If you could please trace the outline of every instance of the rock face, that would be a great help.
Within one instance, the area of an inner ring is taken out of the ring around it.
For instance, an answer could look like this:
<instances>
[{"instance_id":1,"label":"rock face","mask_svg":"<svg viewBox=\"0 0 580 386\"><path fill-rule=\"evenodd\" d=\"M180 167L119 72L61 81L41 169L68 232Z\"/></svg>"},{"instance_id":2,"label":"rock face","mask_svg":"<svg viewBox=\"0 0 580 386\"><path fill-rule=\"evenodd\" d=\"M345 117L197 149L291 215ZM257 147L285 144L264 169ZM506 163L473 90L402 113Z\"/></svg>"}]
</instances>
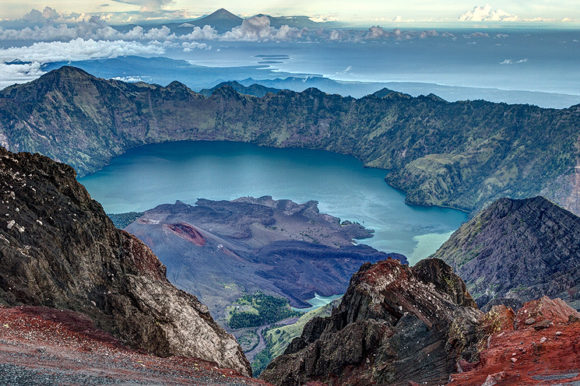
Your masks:
<instances>
[{"instance_id":1,"label":"rock face","mask_svg":"<svg viewBox=\"0 0 580 386\"><path fill-rule=\"evenodd\" d=\"M544 295L561 298L576 308L580 308L580 218L541 197L521 200L500 199L462 226L450 238L432 257L441 259L451 266L466 283L469 290L479 305L487 309L496 304L507 304L517 308L524 302L539 298Z\"/></svg>"},{"instance_id":2,"label":"rock face","mask_svg":"<svg viewBox=\"0 0 580 386\"><path fill-rule=\"evenodd\" d=\"M327 318L315 318L306 325L301 337L294 339L283 355L275 359L262 374L261 378L271 383L283 385L303 384L309 381L334 382L341 384L382 384L401 383L409 381L445 383L451 373L455 372L458 360L471 361L477 360L477 343L480 338L478 327L483 314L477 309L464 284L441 260L427 259L410 268L394 260L385 260L373 265L367 263L354 275L339 307Z\"/></svg>"},{"instance_id":3,"label":"rock face","mask_svg":"<svg viewBox=\"0 0 580 386\"><path fill-rule=\"evenodd\" d=\"M451 376L451 385L491 385L500 384L504 385L571 384L578 384L580 377L578 370L580 365L580 314L561 300L544 297L527 303L515 314L505 307L497 306L490 311L484 325L492 334L482 347L479 363L463 372Z\"/></svg>"},{"instance_id":4,"label":"rock face","mask_svg":"<svg viewBox=\"0 0 580 386\"><path fill-rule=\"evenodd\" d=\"M177 289L166 280L164 267L150 249L134 237L115 228L98 203L92 200L84 188L76 182L74 169L41 156L24 153L12 154L0 148L0 293L0 301L6 305L26 305L43 306L80 312L91 318L97 327L109 332L132 347L163 356L174 355L195 357L216 362L219 366L232 368L246 375L250 374L249 365L236 341L214 322L205 306L194 297Z\"/></svg>"},{"instance_id":5,"label":"rock face","mask_svg":"<svg viewBox=\"0 0 580 386\"><path fill-rule=\"evenodd\" d=\"M209 308L219 322L225 318L226 307L245 294L263 291L288 298L293 306L308 307L307 301L316 295L327 296L344 293L351 277L363 263L379 261L391 257L406 260L403 255L382 253L366 245L353 245L353 239L370 237L373 233L356 223L342 222L337 218L320 212L315 201L298 204L288 200L274 200L268 196L258 198L242 198L232 201L198 200L195 206L180 202L159 206L146 212L125 229L145 242L168 267L168 276L175 285L199 297Z\"/></svg>"},{"instance_id":6,"label":"rock face","mask_svg":"<svg viewBox=\"0 0 580 386\"><path fill-rule=\"evenodd\" d=\"M387 182L407 192L407 201L414 204L447 206L467 210L480 208L502 197L524 198L542 193L580 215L580 178L574 166L580 165L579 135L580 105L561 110L545 109L527 105L511 105L474 101L449 103L432 95L413 98L403 94L386 91L358 99L325 94L315 89L308 89L300 93L283 91L260 98L239 94L230 86L219 87L209 98L196 93L176 81L164 87L142 83L129 84L118 81L99 79L73 67L62 67L31 83L9 87L0 92L0 144L9 150L38 152L71 165L82 174L97 170L107 164L111 158L139 145L182 140L222 140L248 142L274 147L300 147L325 150L356 156L368 166L388 169Z\"/></svg>"}]
</instances>

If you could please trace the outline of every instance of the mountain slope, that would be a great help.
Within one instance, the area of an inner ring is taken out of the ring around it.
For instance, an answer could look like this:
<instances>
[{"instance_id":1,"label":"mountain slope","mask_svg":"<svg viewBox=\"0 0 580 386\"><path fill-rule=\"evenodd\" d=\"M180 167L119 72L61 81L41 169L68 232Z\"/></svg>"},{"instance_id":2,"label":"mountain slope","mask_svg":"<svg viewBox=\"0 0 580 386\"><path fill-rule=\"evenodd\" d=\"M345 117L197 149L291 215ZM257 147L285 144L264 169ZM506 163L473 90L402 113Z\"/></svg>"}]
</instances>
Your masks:
<instances>
[{"instance_id":1,"label":"mountain slope","mask_svg":"<svg viewBox=\"0 0 580 386\"><path fill-rule=\"evenodd\" d=\"M283 355L272 361L260 376L264 380L279 385L305 384L310 381L338 384L403 384L410 381L436 383L445 383L460 358L471 361L476 360L477 324L482 315L467 292L462 281L441 260L429 259L420 262L412 268L405 266L394 260L386 260L373 265L367 263L353 277L339 307L328 318L315 318L305 325L301 338L294 339Z\"/></svg>"},{"instance_id":2,"label":"mountain slope","mask_svg":"<svg viewBox=\"0 0 580 386\"><path fill-rule=\"evenodd\" d=\"M521 200L500 199L478 214L454 233L432 257L440 258L453 267L458 274L465 282L481 307L496 298L495 302L503 302L503 298L508 298L521 303L535 299L544 295L563 298L575 307L580 309L580 218L540 197Z\"/></svg>"},{"instance_id":3,"label":"mountain slope","mask_svg":"<svg viewBox=\"0 0 580 386\"><path fill-rule=\"evenodd\" d=\"M209 15L193 20L187 22L186 25L196 26L202 28L207 25L211 26L219 33L223 33L229 31L233 28L241 25L244 20L240 17L235 15L225 9L222 8L217 10Z\"/></svg>"},{"instance_id":4,"label":"mountain slope","mask_svg":"<svg viewBox=\"0 0 580 386\"><path fill-rule=\"evenodd\" d=\"M305 325L301 336L293 340L283 355L273 360L259 377L276 385L316 384L350 385L357 384L405 384L506 385L561 384L565 382L577 382L580 378L577 370L580 363L577 353L580 348L580 314L560 299L553 300L546 297L527 303L517 313L505 306L495 306L486 314L477 309L463 282L443 261L436 259L425 259L413 267L404 266L393 260L364 265L353 277L339 307L333 310L331 317L313 319Z\"/></svg>"},{"instance_id":5,"label":"mountain slope","mask_svg":"<svg viewBox=\"0 0 580 386\"><path fill-rule=\"evenodd\" d=\"M69 166L57 163L43 156L24 153L12 154L0 147L0 266L0 302L4 305L30 305L72 310L85 314L100 328L111 333L132 347L163 356L173 355L195 357L215 362L224 367L232 368L245 375L251 374L248 363L235 339L215 323L205 306L193 296L175 288L165 277L165 268L148 248L133 236L115 228L102 209L76 180L74 170Z\"/></svg>"},{"instance_id":6,"label":"mountain slope","mask_svg":"<svg viewBox=\"0 0 580 386\"><path fill-rule=\"evenodd\" d=\"M497 104L480 101L448 103L434 96L411 98L403 94L389 93L383 98L371 95L360 99L325 94L315 89L308 89L300 93L284 91L259 98L240 94L228 86L216 89L210 97L205 97L176 82L164 87L142 83L134 84L98 79L76 68L64 67L27 84L10 87L0 92L0 144L14 151L36 151L72 165L81 173L91 172L107 164L111 158L135 146L174 140L224 140L250 142L273 147L306 147L353 155L369 166L390 169L386 182L407 192L407 202L414 204L446 206L471 211L502 197L523 198L542 193L580 214L579 179L575 167L579 162L579 140L580 105L563 110L543 109L534 106Z\"/></svg>"}]
</instances>

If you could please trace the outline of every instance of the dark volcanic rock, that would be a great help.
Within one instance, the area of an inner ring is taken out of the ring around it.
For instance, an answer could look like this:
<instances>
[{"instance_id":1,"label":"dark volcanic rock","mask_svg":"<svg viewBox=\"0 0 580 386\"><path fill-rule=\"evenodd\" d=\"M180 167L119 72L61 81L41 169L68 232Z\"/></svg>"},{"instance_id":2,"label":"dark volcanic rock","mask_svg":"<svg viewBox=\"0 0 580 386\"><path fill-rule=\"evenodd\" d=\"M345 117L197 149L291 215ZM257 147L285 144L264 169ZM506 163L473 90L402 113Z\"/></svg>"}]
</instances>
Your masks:
<instances>
[{"instance_id":1,"label":"dark volcanic rock","mask_svg":"<svg viewBox=\"0 0 580 386\"><path fill-rule=\"evenodd\" d=\"M456 371L458 360L472 361L477 359L477 343L480 338L478 327L483 315L475 306L462 281L441 260L429 259L420 262L414 267L408 267L395 260L385 260L373 265L367 263L353 277L339 307L327 318L315 318L306 325L301 337L295 339L283 355L275 359L261 375L262 379L277 384L286 385L303 384L309 381L334 382L340 384L401 383L410 381L445 383L451 373Z\"/></svg>"},{"instance_id":2,"label":"dark volcanic rock","mask_svg":"<svg viewBox=\"0 0 580 386\"><path fill-rule=\"evenodd\" d=\"M499 298L509 298L509 305L518 308L518 304L538 298L544 295L561 298L576 308L580 308L580 218L540 197L521 200L500 199L481 212L455 232L451 237L433 256L448 262L466 283L469 290L481 308L490 302L508 304Z\"/></svg>"},{"instance_id":3,"label":"dark volcanic rock","mask_svg":"<svg viewBox=\"0 0 580 386\"><path fill-rule=\"evenodd\" d=\"M119 81L99 79L73 67L62 67L30 83L12 86L0 91L0 145L12 151L38 152L71 165L80 173L95 171L108 163L111 158L139 145L182 140L223 140L255 143L263 146L320 149L355 156L368 166L388 169L387 182L407 193L406 201L413 204L447 206L467 210L479 209L501 197L525 198L541 193L580 215L580 177L575 167L580 166L579 135L580 105L560 110L539 108L535 106L469 101L449 103L433 96L412 98L400 93L382 92L359 99L330 95L311 88L299 93L285 90L260 97L239 94L229 85L217 88L209 98L194 92L181 84L173 83L166 87L142 83L130 84Z\"/></svg>"},{"instance_id":4,"label":"dark volcanic rock","mask_svg":"<svg viewBox=\"0 0 580 386\"><path fill-rule=\"evenodd\" d=\"M391 257L407 262L404 256L397 254L386 254L365 245L353 245L353 239L370 237L373 233L359 224L348 222L341 222L338 218L319 212L316 202L312 201L300 204L287 200L274 200L268 196L258 198L242 198L232 201L214 201L201 199L193 206L179 201L172 205L161 205L147 212L125 229L145 242L166 265L170 280L183 289L198 296L209 308L218 321L222 321L227 307L244 294L262 291L287 297L294 306L308 307L307 301L316 294L327 296L344 293L351 276L364 262L374 262Z\"/></svg>"},{"instance_id":5,"label":"dark volcanic rock","mask_svg":"<svg viewBox=\"0 0 580 386\"><path fill-rule=\"evenodd\" d=\"M163 356L174 355L195 357L215 362L224 367L232 368L244 374L250 374L249 365L236 341L214 322L205 306L194 297L177 289L166 280L164 267L149 249L133 236L115 228L98 203L92 200L84 188L76 182L74 169L41 156L24 153L12 154L0 148L0 299L6 305L31 305L73 310L87 315L102 329L111 333L130 346Z\"/></svg>"},{"instance_id":6,"label":"dark volcanic rock","mask_svg":"<svg viewBox=\"0 0 580 386\"><path fill-rule=\"evenodd\" d=\"M275 94L282 90L274 88L266 87L258 84L254 84L250 86L245 86L236 81L229 81L227 82L223 82L214 87L210 89L204 89L199 91L199 93L207 97L211 96L215 92L219 89L226 86L232 87L235 90L240 94L262 97L269 93Z\"/></svg>"}]
</instances>

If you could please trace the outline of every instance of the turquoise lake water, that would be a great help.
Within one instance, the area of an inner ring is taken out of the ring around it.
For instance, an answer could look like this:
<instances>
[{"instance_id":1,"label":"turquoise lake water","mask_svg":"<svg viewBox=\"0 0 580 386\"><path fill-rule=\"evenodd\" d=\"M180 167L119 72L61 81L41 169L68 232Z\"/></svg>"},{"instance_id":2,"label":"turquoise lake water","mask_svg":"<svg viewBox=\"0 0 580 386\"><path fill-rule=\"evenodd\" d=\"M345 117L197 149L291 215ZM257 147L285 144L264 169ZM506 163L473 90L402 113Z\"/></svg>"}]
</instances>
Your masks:
<instances>
[{"instance_id":1,"label":"turquoise lake water","mask_svg":"<svg viewBox=\"0 0 580 386\"><path fill-rule=\"evenodd\" d=\"M300 203L310 200L318 200L320 211L348 220L356 221L375 231L374 237L359 241L384 251L403 253L413 263L433 253L466 219L466 214L452 209L414 207L404 204L404 194L388 186L384 181L385 170L364 168L361 162L352 157L327 152L299 149L280 149L264 148L249 144L225 142L173 142L140 147L112 160L110 165L91 175L79 179L94 198L101 203L107 213L117 213L147 210L164 203L174 203L177 199L192 204L199 198L229 200L244 196L271 196L275 199L290 199Z\"/></svg>"}]
</instances>

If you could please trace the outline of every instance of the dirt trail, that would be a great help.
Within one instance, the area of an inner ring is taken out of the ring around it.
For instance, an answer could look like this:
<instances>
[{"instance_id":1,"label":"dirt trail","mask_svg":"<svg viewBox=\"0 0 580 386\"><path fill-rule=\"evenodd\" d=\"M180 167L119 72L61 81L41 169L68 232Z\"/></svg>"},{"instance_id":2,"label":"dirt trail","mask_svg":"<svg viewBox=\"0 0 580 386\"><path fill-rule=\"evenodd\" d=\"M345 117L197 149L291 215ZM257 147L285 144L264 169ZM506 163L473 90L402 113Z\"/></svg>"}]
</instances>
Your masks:
<instances>
[{"instance_id":1,"label":"dirt trail","mask_svg":"<svg viewBox=\"0 0 580 386\"><path fill-rule=\"evenodd\" d=\"M259 327L256 332L259 338L259 343L250 351L245 353L247 359L251 362L253 361L256 355L266 348L266 343L265 338L263 334L264 331L275 325L283 326L295 323L299 318L294 317L292 318L284 319L284 320Z\"/></svg>"},{"instance_id":2,"label":"dirt trail","mask_svg":"<svg viewBox=\"0 0 580 386\"><path fill-rule=\"evenodd\" d=\"M68 311L62 311L40 307L16 307L12 308L0 308L0 384L22 385L37 384L106 384L110 383L167 385L188 384L265 384L259 380L243 377L232 369L220 369L213 363L193 358L174 357L162 358L134 351L125 347L111 336L84 322L82 315Z\"/></svg>"}]
</instances>

